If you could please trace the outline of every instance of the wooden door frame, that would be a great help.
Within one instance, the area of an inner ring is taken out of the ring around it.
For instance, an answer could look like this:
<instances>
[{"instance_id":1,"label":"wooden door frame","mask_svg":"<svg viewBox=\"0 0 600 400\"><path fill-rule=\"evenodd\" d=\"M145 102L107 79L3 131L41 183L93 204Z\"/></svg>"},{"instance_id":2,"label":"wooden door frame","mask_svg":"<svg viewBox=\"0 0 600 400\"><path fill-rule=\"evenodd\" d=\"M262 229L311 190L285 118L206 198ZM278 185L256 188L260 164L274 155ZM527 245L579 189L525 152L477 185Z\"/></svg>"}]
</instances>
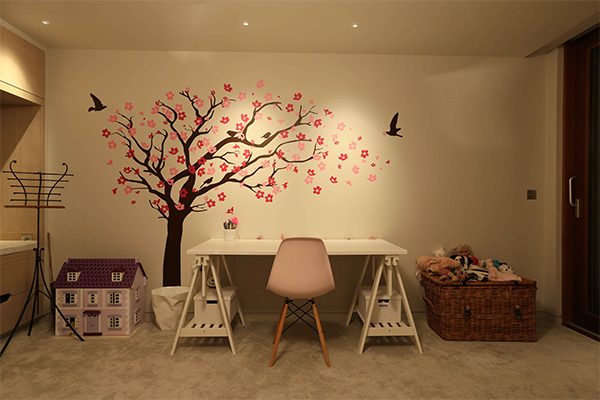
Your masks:
<instances>
[{"instance_id":1,"label":"wooden door frame","mask_svg":"<svg viewBox=\"0 0 600 400\"><path fill-rule=\"evenodd\" d=\"M582 37L577 45L566 44L564 50L564 91L563 114L563 169L562 198L562 317L564 325L598 340L598 335L574 324L582 316L583 310L576 310L575 303L582 300L578 297L581 292L585 293L582 301L587 302L588 289L577 288L574 277L577 273L590 274L583 266L589 265L589 202L580 200L580 218L575 219L575 210L569 203L569 178L573 176L579 177L574 181L574 192L578 192L582 200L590 198L589 177L590 159L589 152L583 151L589 147L589 134L582 150L581 143L576 143L575 137L579 131L589 132L590 126L590 85L591 73L587 67L591 49L598 46L599 29L596 28ZM587 52L587 58L585 62L576 59L575 54L583 51ZM566 233L582 230L584 237L575 237L571 234ZM579 91L580 87L585 87L585 95L581 96ZM584 160L577 160L577 155L583 152ZM577 247L577 240L583 241L583 247Z\"/></svg>"}]
</instances>

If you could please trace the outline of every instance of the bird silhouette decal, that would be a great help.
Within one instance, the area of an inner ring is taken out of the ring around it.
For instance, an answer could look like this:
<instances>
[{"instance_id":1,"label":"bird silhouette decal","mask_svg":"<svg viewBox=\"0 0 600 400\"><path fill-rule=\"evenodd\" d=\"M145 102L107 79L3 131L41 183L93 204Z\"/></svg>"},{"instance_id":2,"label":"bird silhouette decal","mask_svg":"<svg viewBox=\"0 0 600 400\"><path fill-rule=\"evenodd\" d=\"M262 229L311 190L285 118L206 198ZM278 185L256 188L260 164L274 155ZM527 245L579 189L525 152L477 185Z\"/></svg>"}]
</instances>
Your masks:
<instances>
[{"instance_id":1,"label":"bird silhouette decal","mask_svg":"<svg viewBox=\"0 0 600 400\"><path fill-rule=\"evenodd\" d=\"M390 130L385 132L387 135L392 136L397 136L401 138L404 136L398 134L398 132L402 129L397 127L397 125L399 113L396 113L392 119L390 123Z\"/></svg>"},{"instance_id":2,"label":"bird silhouette decal","mask_svg":"<svg viewBox=\"0 0 600 400\"><path fill-rule=\"evenodd\" d=\"M88 112L95 111L100 111L108 107L102 103L100 99L93 94L91 92L90 95L91 96L94 103L94 105L93 107L89 107Z\"/></svg>"}]
</instances>

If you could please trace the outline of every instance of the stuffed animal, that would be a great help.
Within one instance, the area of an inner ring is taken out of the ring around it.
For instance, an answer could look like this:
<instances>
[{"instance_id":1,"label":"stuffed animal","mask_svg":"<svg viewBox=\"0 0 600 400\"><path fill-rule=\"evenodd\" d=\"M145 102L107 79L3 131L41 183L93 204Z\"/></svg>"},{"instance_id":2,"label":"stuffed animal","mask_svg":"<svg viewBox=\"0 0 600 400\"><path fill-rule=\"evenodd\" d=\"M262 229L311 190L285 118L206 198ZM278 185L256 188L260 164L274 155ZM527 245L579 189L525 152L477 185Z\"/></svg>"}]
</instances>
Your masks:
<instances>
[{"instance_id":1,"label":"stuffed animal","mask_svg":"<svg viewBox=\"0 0 600 400\"><path fill-rule=\"evenodd\" d=\"M473 264L477 265L479 264L479 260L474 256L474 252L470 246L466 244L462 244L454 247L449 251L448 255L451 257L457 255L466 256L470 258L471 258Z\"/></svg>"},{"instance_id":2,"label":"stuffed animal","mask_svg":"<svg viewBox=\"0 0 600 400\"><path fill-rule=\"evenodd\" d=\"M499 265L497 267L498 270L503 273L509 273L513 274L515 273L513 268L509 265L505 263L499 263Z\"/></svg>"},{"instance_id":3,"label":"stuffed animal","mask_svg":"<svg viewBox=\"0 0 600 400\"><path fill-rule=\"evenodd\" d=\"M429 270L430 266L438 264L439 268L455 269L460 267L460 263L447 257L439 257L421 256L415 261L418 267L418 271L425 271Z\"/></svg>"},{"instance_id":4,"label":"stuffed animal","mask_svg":"<svg viewBox=\"0 0 600 400\"><path fill-rule=\"evenodd\" d=\"M434 257L447 257L447 254L443 247L440 247L440 248L434 251L433 254Z\"/></svg>"},{"instance_id":5,"label":"stuffed animal","mask_svg":"<svg viewBox=\"0 0 600 400\"><path fill-rule=\"evenodd\" d=\"M473 263L473 261L470 257L462 255L453 255L449 257L459 262L460 264L460 270L465 271L469 269L469 268Z\"/></svg>"},{"instance_id":6,"label":"stuffed animal","mask_svg":"<svg viewBox=\"0 0 600 400\"><path fill-rule=\"evenodd\" d=\"M432 275L439 275L440 268L440 264L438 263L433 263L428 267L427 272L428 273Z\"/></svg>"}]
</instances>

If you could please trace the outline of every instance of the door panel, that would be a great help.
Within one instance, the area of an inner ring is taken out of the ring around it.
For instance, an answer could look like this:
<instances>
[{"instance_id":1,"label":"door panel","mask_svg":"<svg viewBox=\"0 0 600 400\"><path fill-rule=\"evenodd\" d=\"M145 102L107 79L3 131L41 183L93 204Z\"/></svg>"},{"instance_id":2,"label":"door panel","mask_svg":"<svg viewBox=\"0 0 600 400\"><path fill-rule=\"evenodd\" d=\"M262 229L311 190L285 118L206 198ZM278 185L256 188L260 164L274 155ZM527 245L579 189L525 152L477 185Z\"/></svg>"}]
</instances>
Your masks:
<instances>
[{"instance_id":1,"label":"door panel","mask_svg":"<svg viewBox=\"0 0 600 400\"><path fill-rule=\"evenodd\" d=\"M599 249L598 221L599 211L598 194L599 190L598 143L598 41L599 32L597 28L582 37L565 44L565 61L563 162L563 324L597 339L600 325L599 308Z\"/></svg>"}]
</instances>

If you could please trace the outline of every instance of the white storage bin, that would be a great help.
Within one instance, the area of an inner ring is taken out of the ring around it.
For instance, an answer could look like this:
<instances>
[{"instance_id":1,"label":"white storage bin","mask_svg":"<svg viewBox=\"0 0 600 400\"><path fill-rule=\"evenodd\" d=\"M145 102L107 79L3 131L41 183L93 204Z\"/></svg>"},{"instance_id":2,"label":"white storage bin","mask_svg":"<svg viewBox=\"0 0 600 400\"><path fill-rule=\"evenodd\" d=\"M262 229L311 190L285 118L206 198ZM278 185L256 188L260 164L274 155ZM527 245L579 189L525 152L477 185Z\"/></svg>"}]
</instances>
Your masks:
<instances>
[{"instance_id":1,"label":"white storage bin","mask_svg":"<svg viewBox=\"0 0 600 400\"><path fill-rule=\"evenodd\" d=\"M217 297L216 289L207 289L205 298L202 297L202 293L198 292L194 297L194 322L197 324L223 324L223 320ZM237 287L233 286L226 286L222 288L225 307L230 318L230 323L234 317L238 310L238 303L236 295Z\"/></svg>"},{"instance_id":2,"label":"white storage bin","mask_svg":"<svg viewBox=\"0 0 600 400\"><path fill-rule=\"evenodd\" d=\"M398 292L394 290L391 296L387 295L387 286L380 286L377 295L377 301L374 306L371 319L371 323L378 322L401 322L401 296ZM361 319L364 321L367 315L367 309L370 299L372 291L372 286L361 286L360 295L358 301L358 313Z\"/></svg>"}]
</instances>

